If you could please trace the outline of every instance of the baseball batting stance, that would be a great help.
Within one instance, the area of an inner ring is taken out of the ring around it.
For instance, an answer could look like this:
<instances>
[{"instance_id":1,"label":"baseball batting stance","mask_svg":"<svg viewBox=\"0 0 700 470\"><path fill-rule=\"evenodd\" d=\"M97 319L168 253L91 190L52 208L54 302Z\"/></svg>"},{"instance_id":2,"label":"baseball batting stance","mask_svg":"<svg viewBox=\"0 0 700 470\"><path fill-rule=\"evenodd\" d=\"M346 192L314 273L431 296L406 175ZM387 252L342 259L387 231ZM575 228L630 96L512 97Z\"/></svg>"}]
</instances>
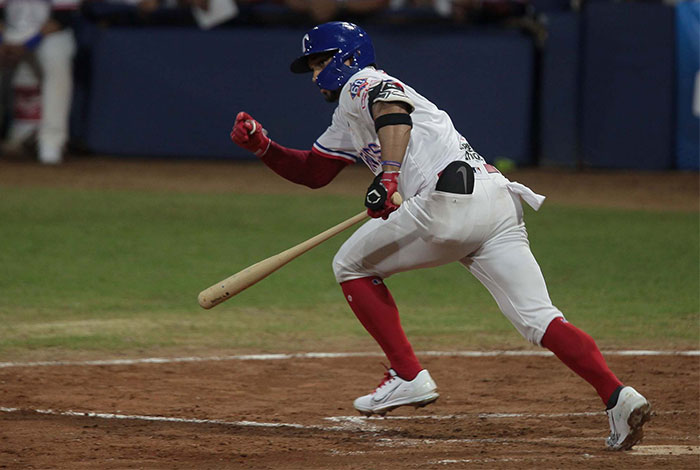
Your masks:
<instances>
[{"instance_id":1,"label":"baseball batting stance","mask_svg":"<svg viewBox=\"0 0 700 470\"><path fill-rule=\"evenodd\" d=\"M642 439L644 423L650 419L652 409L648 401L631 386L626 386L611 372L592 337L569 323L550 300L543 275L529 247L521 200L537 210L545 199L520 183L512 182L487 163L454 127L449 115L401 81L376 68L374 50L370 37L362 28L347 22L331 22L314 27L303 38L302 55L291 63L292 73L309 73L327 102L338 102L330 125L307 151L288 149L271 140L258 122L244 112L238 114L231 135L234 142L256 154L271 169L288 180L316 189L329 183L346 166L362 160L375 175L364 199L370 218L342 246L332 262L335 275L353 312L386 354L391 366L379 386L373 392L355 399L354 406L362 415L383 414L402 405L424 406L438 400L437 386L428 371L421 366L402 328L396 304L383 280L398 272L456 262L463 264L490 292L503 313L528 341L551 350L562 362L594 387L607 409L611 433L605 444L612 450L627 450ZM399 205L392 203L392 194L399 191L405 201Z\"/></svg>"}]
</instances>

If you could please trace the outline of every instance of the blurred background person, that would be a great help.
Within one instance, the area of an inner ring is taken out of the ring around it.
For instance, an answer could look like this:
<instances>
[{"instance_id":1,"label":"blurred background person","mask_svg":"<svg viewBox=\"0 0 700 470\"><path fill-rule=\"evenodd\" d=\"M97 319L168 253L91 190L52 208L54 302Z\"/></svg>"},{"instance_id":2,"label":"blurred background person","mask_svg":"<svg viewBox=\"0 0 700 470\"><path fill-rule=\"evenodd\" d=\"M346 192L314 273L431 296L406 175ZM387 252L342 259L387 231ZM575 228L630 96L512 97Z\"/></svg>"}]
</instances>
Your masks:
<instances>
[{"instance_id":1,"label":"blurred background person","mask_svg":"<svg viewBox=\"0 0 700 470\"><path fill-rule=\"evenodd\" d=\"M73 58L77 49L71 25L74 14L79 8L79 0L2 0L0 6L4 9L0 41L0 88L2 92L1 106L7 140L3 146L3 153L17 151L33 136L27 134L28 126L14 128L13 115L15 98L24 98L38 124L36 132L37 155L40 163L57 164L62 161L64 149L68 139L69 117L73 84ZM32 106L32 77L39 90L39 106ZM16 77L21 79L19 90L24 92L24 96L13 96L13 84ZM26 106L18 110L29 111Z\"/></svg>"},{"instance_id":2,"label":"blurred background person","mask_svg":"<svg viewBox=\"0 0 700 470\"><path fill-rule=\"evenodd\" d=\"M307 16L308 20L314 23L320 23L342 19L351 19L355 21L367 20L369 18L386 10L390 4L390 0L284 0L284 5L293 11Z\"/></svg>"},{"instance_id":3,"label":"blurred background person","mask_svg":"<svg viewBox=\"0 0 700 470\"><path fill-rule=\"evenodd\" d=\"M238 16L238 3L242 0L84 0L82 11L86 18L103 26L196 26L202 29L208 29L229 22Z\"/></svg>"}]
</instances>

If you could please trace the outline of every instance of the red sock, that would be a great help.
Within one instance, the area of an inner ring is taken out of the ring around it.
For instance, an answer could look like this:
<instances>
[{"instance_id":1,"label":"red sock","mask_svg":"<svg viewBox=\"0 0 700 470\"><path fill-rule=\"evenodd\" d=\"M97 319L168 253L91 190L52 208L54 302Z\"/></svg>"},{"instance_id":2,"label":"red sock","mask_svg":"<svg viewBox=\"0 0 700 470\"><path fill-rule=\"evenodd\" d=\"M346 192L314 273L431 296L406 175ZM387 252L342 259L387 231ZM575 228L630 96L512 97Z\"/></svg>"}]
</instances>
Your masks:
<instances>
[{"instance_id":1,"label":"red sock","mask_svg":"<svg viewBox=\"0 0 700 470\"><path fill-rule=\"evenodd\" d=\"M562 362L594 387L606 406L612 394L622 384L608 367L593 338L586 333L561 318L557 318L550 323L542 340L542 345L553 352Z\"/></svg>"},{"instance_id":2,"label":"red sock","mask_svg":"<svg viewBox=\"0 0 700 470\"><path fill-rule=\"evenodd\" d=\"M401 326L397 307L389 291L380 278L376 277L366 277L340 283L341 287L351 308L364 327L374 338L385 353L397 375L405 380L413 380L422 368Z\"/></svg>"}]
</instances>

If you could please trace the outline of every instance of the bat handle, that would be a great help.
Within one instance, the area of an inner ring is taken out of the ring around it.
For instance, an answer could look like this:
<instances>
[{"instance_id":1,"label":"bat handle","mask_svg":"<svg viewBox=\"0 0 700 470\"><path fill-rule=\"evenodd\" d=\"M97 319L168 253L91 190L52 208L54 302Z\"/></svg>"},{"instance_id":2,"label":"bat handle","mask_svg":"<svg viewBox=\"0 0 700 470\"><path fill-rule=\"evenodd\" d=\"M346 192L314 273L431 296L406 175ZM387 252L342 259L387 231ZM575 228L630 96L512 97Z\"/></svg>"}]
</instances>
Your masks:
<instances>
[{"instance_id":1,"label":"bat handle","mask_svg":"<svg viewBox=\"0 0 700 470\"><path fill-rule=\"evenodd\" d=\"M391 202L396 205L399 206L403 203L403 199L401 195L397 192L394 192L391 197Z\"/></svg>"}]
</instances>

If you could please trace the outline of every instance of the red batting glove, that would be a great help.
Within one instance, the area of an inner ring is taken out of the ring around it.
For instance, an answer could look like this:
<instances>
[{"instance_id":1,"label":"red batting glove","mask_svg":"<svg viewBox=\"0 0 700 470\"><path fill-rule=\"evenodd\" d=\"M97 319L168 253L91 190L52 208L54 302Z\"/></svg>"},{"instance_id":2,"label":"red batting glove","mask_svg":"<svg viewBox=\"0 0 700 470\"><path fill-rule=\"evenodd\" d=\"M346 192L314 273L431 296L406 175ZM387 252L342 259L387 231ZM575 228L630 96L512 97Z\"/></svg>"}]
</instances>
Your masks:
<instances>
[{"instance_id":1,"label":"red batting glove","mask_svg":"<svg viewBox=\"0 0 700 470\"><path fill-rule=\"evenodd\" d=\"M385 171L376 176L374 180L367 190L365 205L368 209L367 214L373 218L381 218L385 220L388 218L389 214L398 209L399 205L392 203L392 195L397 192L398 180L400 172L387 172Z\"/></svg>"},{"instance_id":2,"label":"red batting glove","mask_svg":"<svg viewBox=\"0 0 700 470\"><path fill-rule=\"evenodd\" d=\"M267 151L272 141L267 137L267 133L259 122L255 120L248 114L244 112L239 112L237 116L230 136L233 142L234 142L243 148L252 152L259 157L263 156Z\"/></svg>"}]
</instances>

